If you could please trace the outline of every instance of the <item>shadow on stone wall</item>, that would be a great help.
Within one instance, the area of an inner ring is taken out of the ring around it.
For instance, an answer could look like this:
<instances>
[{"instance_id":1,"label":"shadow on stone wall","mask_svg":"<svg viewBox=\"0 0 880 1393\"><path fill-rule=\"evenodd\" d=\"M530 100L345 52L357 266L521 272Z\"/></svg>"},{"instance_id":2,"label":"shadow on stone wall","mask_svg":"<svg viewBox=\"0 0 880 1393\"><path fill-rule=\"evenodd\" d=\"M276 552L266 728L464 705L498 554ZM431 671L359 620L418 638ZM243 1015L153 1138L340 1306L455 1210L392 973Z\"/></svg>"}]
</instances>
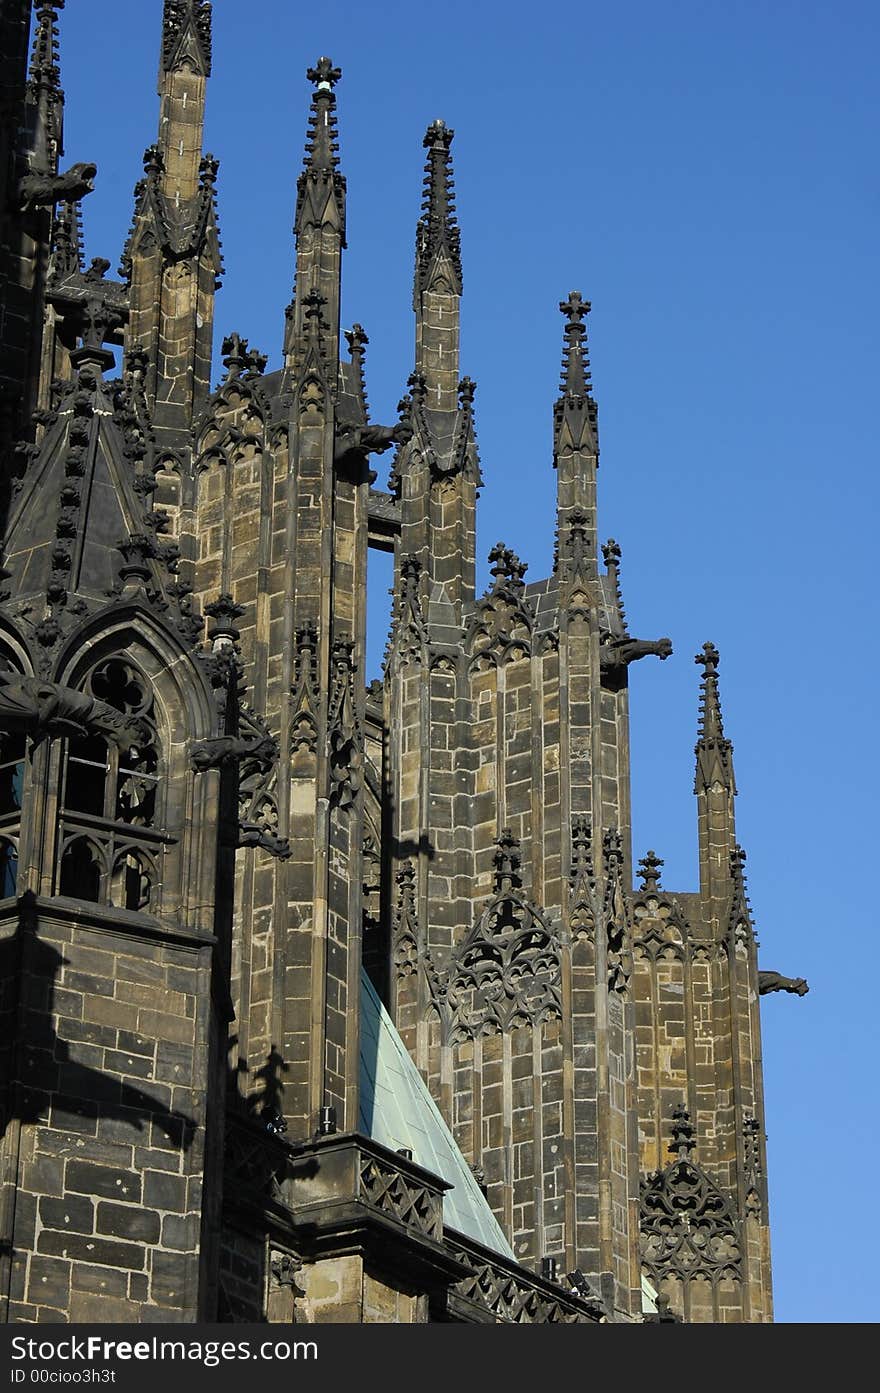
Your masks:
<instances>
[{"instance_id":1,"label":"shadow on stone wall","mask_svg":"<svg viewBox=\"0 0 880 1393\"><path fill-rule=\"evenodd\" d=\"M185 1152L192 1144L196 1125L193 1117L169 1108L158 1095L123 1081L118 1075L89 1066L72 1056L77 1046L56 1033L55 991L60 970L68 963L56 946L39 937L37 903L32 891L20 897L18 923L14 935L0 942L0 1030L0 1087L2 1091L1 1138L14 1118L24 1125L48 1121L57 1130L63 1130L63 1116L120 1119L140 1132L152 1123ZM124 1052L124 1042L119 1042L115 1047Z\"/></svg>"}]
</instances>

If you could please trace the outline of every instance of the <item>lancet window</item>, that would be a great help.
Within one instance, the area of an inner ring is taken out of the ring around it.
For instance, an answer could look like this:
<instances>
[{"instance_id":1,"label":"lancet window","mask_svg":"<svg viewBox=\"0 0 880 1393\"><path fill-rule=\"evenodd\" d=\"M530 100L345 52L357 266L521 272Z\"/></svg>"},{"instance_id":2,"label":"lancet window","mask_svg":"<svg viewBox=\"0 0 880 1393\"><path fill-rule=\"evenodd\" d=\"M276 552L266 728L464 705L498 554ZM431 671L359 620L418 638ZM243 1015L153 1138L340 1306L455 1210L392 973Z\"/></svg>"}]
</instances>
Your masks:
<instances>
[{"instance_id":1,"label":"lancet window","mask_svg":"<svg viewBox=\"0 0 880 1393\"><path fill-rule=\"evenodd\" d=\"M19 833L22 803L26 752L26 737L22 734L11 732L0 732L0 898L12 896L17 893Z\"/></svg>"},{"instance_id":2,"label":"lancet window","mask_svg":"<svg viewBox=\"0 0 880 1393\"><path fill-rule=\"evenodd\" d=\"M58 893L136 911L155 912L162 857L169 839L162 831L162 777L161 754L150 684L130 660L114 657L100 663L87 675L81 690L123 714L129 734L111 740L98 733L73 736L65 741L62 776L58 882Z\"/></svg>"}]
</instances>

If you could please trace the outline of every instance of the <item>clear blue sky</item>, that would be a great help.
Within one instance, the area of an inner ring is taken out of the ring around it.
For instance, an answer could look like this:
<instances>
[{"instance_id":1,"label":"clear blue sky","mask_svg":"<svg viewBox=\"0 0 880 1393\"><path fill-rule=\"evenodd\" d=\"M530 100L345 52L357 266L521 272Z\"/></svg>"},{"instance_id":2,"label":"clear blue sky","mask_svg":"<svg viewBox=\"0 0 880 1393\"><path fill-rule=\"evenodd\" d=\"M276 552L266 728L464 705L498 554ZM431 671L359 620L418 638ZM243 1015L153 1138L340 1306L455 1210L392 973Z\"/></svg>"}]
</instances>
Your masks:
<instances>
[{"instance_id":1,"label":"clear blue sky","mask_svg":"<svg viewBox=\"0 0 880 1393\"><path fill-rule=\"evenodd\" d=\"M325 52L345 71L338 92L349 214L343 314L369 331L368 380L374 420L391 420L412 363L411 278L426 123L441 115L452 127L464 264L463 369L478 381L477 419L485 479L478 551L501 538L529 562L529 579L547 574L552 560L554 492L550 429L562 341L557 301L576 287L594 302L589 332L601 431L600 526L622 544L624 596L633 633L673 638L673 659L639 663L632 680L635 854L652 845L665 860L664 883L675 890L696 888L695 817L691 789L699 675L691 657L708 638L720 647L724 719L735 746L739 822L763 966L810 979L808 997L769 996L762 1001L776 1313L781 1321L877 1320L876 1209L867 1192L877 1156L875 907L863 903L877 863L876 600L872 537L877 527L878 124L876 74L880 13L874 0L726 0L528 5L516 0L375 1L217 0L207 145L221 160L219 199L227 277L217 302L217 332L240 331L277 364L294 266L290 230L308 106L304 69ZM97 191L86 200L87 253L119 257L143 149L156 135L155 81L162 0L70 0L62 17L67 159L98 161Z\"/></svg>"}]
</instances>

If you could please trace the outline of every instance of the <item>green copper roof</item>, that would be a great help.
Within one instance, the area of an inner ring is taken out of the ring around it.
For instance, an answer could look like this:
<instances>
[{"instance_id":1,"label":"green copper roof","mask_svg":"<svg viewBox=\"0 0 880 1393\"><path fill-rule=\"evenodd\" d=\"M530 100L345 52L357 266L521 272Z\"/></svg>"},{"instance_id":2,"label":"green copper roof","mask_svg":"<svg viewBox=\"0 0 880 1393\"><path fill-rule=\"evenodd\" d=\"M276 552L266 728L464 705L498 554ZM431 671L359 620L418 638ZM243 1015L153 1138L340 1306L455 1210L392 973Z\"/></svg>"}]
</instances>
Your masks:
<instances>
[{"instance_id":1,"label":"green copper roof","mask_svg":"<svg viewBox=\"0 0 880 1393\"><path fill-rule=\"evenodd\" d=\"M366 975L362 972L360 1070L360 1131L391 1150L410 1149L414 1161L454 1186L444 1197L444 1225L511 1259L515 1256L416 1066Z\"/></svg>"}]
</instances>

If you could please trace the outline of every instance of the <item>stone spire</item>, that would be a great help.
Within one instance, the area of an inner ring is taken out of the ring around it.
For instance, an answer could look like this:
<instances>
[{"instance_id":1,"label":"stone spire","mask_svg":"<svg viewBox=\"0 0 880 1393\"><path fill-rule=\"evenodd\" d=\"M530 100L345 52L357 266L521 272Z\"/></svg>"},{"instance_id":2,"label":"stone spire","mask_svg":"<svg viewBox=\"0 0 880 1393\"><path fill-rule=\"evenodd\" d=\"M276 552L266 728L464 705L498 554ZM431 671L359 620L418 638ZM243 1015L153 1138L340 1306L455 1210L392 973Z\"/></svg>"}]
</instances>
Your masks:
<instances>
[{"instance_id":1,"label":"stone spire","mask_svg":"<svg viewBox=\"0 0 880 1393\"><path fill-rule=\"evenodd\" d=\"M695 751L697 757L696 788L702 787L707 789L717 782L735 794L732 758L732 744L724 735L718 680L719 653L715 645L708 641L693 661L704 668L701 684L698 735Z\"/></svg>"},{"instance_id":2,"label":"stone spire","mask_svg":"<svg viewBox=\"0 0 880 1393\"><path fill-rule=\"evenodd\" d=\"M578 291L572 291L567 299L559 303L560 312L565 316L564 340L559 397L554 408L555 448L558 454L564 425L567 426L566 440L570 437L572 446L598 457L597 406L593 399L586 326L585 320L591 309L590 302L583 299Z\"/></svg>"},{"instance_id":3,"label":"stone spire","mask_svg":"<svg viewBox=\"0 0 880 1393\"><path fill-rule=\"evenodd\" d=\"M61 85L60 76L57 10L64 8L64 0L48 0L38 6L36 13L36 24L32 47L28 81L32 91L42 87L59 92Z\"/></svg>"},{"instance_id":4,"label":"stone spire","mask_svg":"<svg viewBox=\"0 0 880 1393\"><path fill-rule=\"evenodd\" d=\"M560 392L553 409L553 438L554 466L557 471L557 565L562 564L563 572L574 551L578 552L580 569L588 576L598 574L597 543L596 474L598 465L597 410L592 391L585 319L592 306L574 289L558 307L565 317Z\"/></svg>"},{"instance_id":5,"label":"stone spire","mask_svg":"<svg viewBox=\"0 0 880 1393\"><path fill-rule=\"evenodd\" d=\"M158 91L161 103L159 131L159 145L164 169L163 192L177 203L181 199L191 199L197 194L202 150L207 79L211 71L211 5L200 0L164 0Z\"/></svg>"},{"instance_id":6,"label":"stone spire","mask_svg":"<svg viewBox=\"0 0 880 1393\"><path fill-rule=\"evenodd\" d=\"M439 275L445 279L454 293L460 295L462 291L462 272L460 246L460 230L456 218L453 174L450 150L454 132L438 118L427 129L423 143L428 153L425 172L422 214L417 227L416 262L416 297L430 286Z\"/></svg>"},{"instance_id":7,"label":"stone spire","mask_svg":"<svg viewBox=\"0 0 880 1393\"><path fill-rule=\"evenodd\" d=\"M321 221L330 209L328 205L332 199L332 214L344 241L345 180L339 169L339 154L335 88L342 75L340 68L334 67L329 57L321 56L314 67L307 69L306 79L314 84L305 147L304 168L298 179L295 230L299 236L310 223L321 226Z\"/></svg>"},{"instance_id":8,"label":"stone spire","mask_svg":"<svg viewBox=\"0 0 880 1393\"><path fill-rule=\"evenodd\" d=\"M298 178L294 229L296 245L296 276L294 301L288 312L285 352L287 365L301 370L308 347L310 320L308 306L317 295L321 303L321 359L328 383L335 383L339 358L339 322L341 291L341 252L345 248L346 180L339 167L337 115L335 88L343 73L324 55L305 74L313 89L305 144L304 165Z\"/></svg>"},{"instance_id":9,"label":"stone spire","mask_svg":"<svg viewBox=\"0 0 880 1393\"><path fill-rule=\"evenodd\" d=\"M423 143L428 152L425 174L421 216L417 225L414 285L414 308L416 316L416 372L425 377L426 405L433 410L456 411L459 378L460 300L462 289L460 234L455 212L454 191L450 149L454 132L438 119L428 127Z\"/></svg>"},{"instance_id":10,"label":"stone spire","mask_svg":"<svg viewBox=\"0 0 880 1393\"><path fill-rule=\"evenodd\" d=\"M163 75L186 66L205 77L210 76L212 56L212 5L205 0L165 0L163 14L159 91L161 96Z\"/></svg>"},{"instance_id":11,"label":"stone spire","mask_svg":"<svg viewBox=\"0 0 880 1393\"><path fill-rule=\"evenodd\" d=\"M64 7L64 0L48 0L37 7L27 86L27 99L36 109L37 116L33 131L32 168L41 172L56 173L59 159L63 152L63 117L64 95L62 90L59 58L58 11Z\"/></svg>"},{"instance_id":12,"label":"stone spire","mask_svg":"<svg viewBox=\"0 0 880 1393\"><path fill-rule=\"evenodd\" d=\"M715 928L721 930L731 887L731 854L737 847L735 828L735 785L731 743L724 735L718 680L719 653L713 643L707 642L694 661L704 669L701 682L698 738L695 746L696 766L694 790L697 797L701 896Z\"/></svg>"},{"instance_id":13,"label":"stone spire","mask_svg":"<svg viewBox=\"0 0 880 1393\"><path fill-rule=\"evenodd\" d=\"M164 0L158 83L160 107L157 143L145 152L145 176L136 187L133 226L123 257L122 271L130 280L131 315L126 346L143 345L148 357L146 393L160 437L166 430L189 429L195 413L209 391L215 289L222 269L216 205L217 161L203 150L207 80L211 70L211 5L200 0Z\"/></svg>"}]
</instances>

